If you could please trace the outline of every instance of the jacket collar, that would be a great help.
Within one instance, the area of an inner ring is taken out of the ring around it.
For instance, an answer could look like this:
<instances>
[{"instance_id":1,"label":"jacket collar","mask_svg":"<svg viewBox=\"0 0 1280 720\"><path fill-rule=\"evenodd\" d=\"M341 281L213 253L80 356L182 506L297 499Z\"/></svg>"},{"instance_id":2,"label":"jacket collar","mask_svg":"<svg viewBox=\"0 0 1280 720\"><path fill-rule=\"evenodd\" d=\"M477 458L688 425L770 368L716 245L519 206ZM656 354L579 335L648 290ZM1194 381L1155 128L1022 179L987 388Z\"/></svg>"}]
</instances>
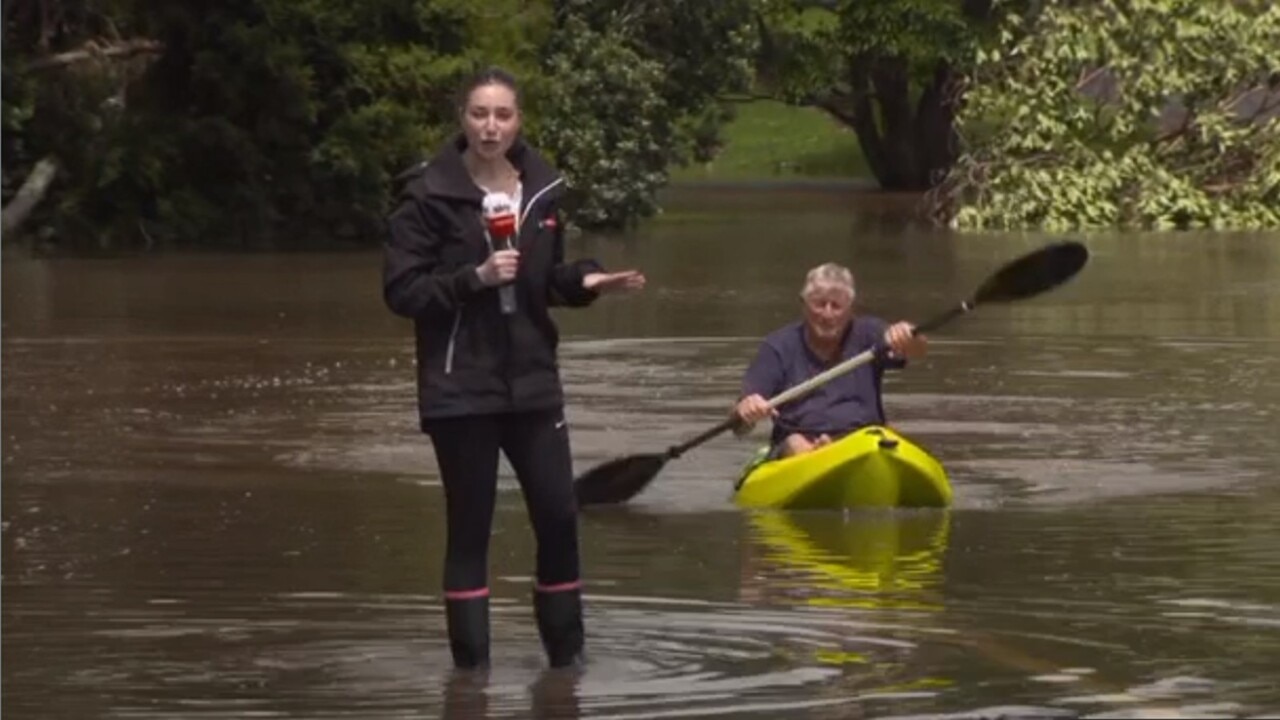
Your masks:
<instances>
[{"instance_id":1,"label":"jacket collar","mask_svg":"<svg viewBox=\"0 0 1280 720\"><path fill-rule=\"evenodd\" d=\"M474 184L464 163L462 154L467 146L465 135L459 133L442 145L425 169L423 176L426 194L474 202L477 206L483 202L484 192ZM524 187L523 195L527 198L533 197L559 179L559 174L545 159L524 141L522 137L518 137L509 150L506 156L519 173Z\"/></svg>"}]
</instances>

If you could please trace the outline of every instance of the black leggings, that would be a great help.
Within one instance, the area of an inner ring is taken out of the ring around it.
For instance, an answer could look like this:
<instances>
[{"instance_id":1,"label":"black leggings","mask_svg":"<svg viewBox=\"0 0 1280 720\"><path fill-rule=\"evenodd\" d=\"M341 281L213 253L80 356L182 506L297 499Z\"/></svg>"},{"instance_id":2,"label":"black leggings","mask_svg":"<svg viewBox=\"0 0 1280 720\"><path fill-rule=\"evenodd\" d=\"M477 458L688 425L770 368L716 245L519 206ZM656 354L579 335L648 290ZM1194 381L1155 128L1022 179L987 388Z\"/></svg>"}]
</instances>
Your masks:
<instances>
[{"instance_id":1,"label":"black leggings","mask_svg":"<svg viewBox=\"0 0 1280 720\"><path fill-rule=\"evenodd\" d=\"M446 597L465 597L487 592L487 557L495 502L499 448L507 456L521 486L537 542L536 576L539 590L567 590L580 583L576 504L572 486L572 469L567 425L560 409L533 412L470 416L430 421L425 428L432 441L445 490L447 519L447 544L444 583Z\"/></svg>"}]
</instances>

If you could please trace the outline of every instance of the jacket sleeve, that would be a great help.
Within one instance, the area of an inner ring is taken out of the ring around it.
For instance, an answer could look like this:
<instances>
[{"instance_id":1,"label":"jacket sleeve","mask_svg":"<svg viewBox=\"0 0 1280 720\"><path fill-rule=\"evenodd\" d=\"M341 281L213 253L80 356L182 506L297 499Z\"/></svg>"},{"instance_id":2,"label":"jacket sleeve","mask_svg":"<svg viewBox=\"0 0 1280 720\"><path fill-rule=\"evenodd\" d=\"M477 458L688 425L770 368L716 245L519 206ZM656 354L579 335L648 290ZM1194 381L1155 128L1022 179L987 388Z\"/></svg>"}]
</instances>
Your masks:
<instances>
[{"instance_id":1,"label":"jacket sleeve","mask_svg":"<svg viewBox=\"0 0 1280 720\"><path fill-rule=\"evenodd\" d=\"M604 272L603 266L594 259L582 259L568 263L564 262L564 225L557 211L556 216L557 223L554 232L553 258L548 287L548 305L555 306L584 307L589 305L600 295L596 291L583 289L583 279L587 273Z\"/></svg>"},{"instance_id":2,"label":"jacket sleeve","mask_svg":"<svg viewBox=\"0 0 1280 720\"><path fill-rule=\"evenodd\" d=\"M406 197L388 218L388 233L384 247L383 292L386 305L398 315L414 318L433 312L451 314L465 302L486 289L476 273L476 264L469 263L456 267L443 268L440 256L444 236L440 221L412 197Z\"/></svg>"}]
</instances>

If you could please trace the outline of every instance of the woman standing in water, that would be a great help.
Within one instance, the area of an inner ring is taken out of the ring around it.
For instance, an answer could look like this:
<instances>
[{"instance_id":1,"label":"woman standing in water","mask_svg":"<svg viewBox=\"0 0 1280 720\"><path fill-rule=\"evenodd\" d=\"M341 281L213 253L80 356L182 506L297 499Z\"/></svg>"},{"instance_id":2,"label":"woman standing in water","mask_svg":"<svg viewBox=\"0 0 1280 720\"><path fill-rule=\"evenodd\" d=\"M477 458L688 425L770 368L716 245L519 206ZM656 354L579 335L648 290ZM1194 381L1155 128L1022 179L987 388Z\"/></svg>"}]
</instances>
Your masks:
<instances>
[{"instance_id":1,"label":"woman standing in water","mask_svg":"<svg viewBox=\"0 0 1280 720\"><path fill-rule=\"evenodd\" d=\"M565 184L555 169L521 139L520 97L513 77L491 68L466 83L459 100L461 131L430 160L407 173L389 222L384 261L384 299L392 311L415 322L418 398L421 429L431 438L446 496L447 544L443 583L450 644L455 666L467 668L489 663L489 597L487 556L495 501L499 449L508 457L522 490L538 544L533 601L538 630L551 666L569 665L581 657L584 639L576 505L572 485L571 457L557 357L558 331L548 311L551 306L587 307L602 293L642 289L646 278L636 270L608 273L595 260L564 261L564 228L557 205Z\"/></svg>"}]
</instances>

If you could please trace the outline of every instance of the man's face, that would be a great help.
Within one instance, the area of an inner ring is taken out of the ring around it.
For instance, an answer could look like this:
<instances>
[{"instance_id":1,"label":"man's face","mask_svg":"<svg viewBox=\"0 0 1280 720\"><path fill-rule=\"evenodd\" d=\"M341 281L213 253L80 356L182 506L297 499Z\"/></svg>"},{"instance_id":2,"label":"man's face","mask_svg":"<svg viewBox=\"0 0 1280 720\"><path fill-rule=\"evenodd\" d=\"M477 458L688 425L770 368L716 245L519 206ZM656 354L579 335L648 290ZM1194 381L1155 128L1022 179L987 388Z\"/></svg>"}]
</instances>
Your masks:
<instances>
[{"instance_id":1,"label":"man's face","mask_svg":"<svg viewBox=\"0 0 1280 720\"><path fill-rule=\"evenodd\" d=\"M812 336L816 339L827 341L836 341L840 339L853 317L853 296L848 288L841 286L818 286L810 291L804 298L804 311L806 324Z\"/></svg>"}]
</instances>

